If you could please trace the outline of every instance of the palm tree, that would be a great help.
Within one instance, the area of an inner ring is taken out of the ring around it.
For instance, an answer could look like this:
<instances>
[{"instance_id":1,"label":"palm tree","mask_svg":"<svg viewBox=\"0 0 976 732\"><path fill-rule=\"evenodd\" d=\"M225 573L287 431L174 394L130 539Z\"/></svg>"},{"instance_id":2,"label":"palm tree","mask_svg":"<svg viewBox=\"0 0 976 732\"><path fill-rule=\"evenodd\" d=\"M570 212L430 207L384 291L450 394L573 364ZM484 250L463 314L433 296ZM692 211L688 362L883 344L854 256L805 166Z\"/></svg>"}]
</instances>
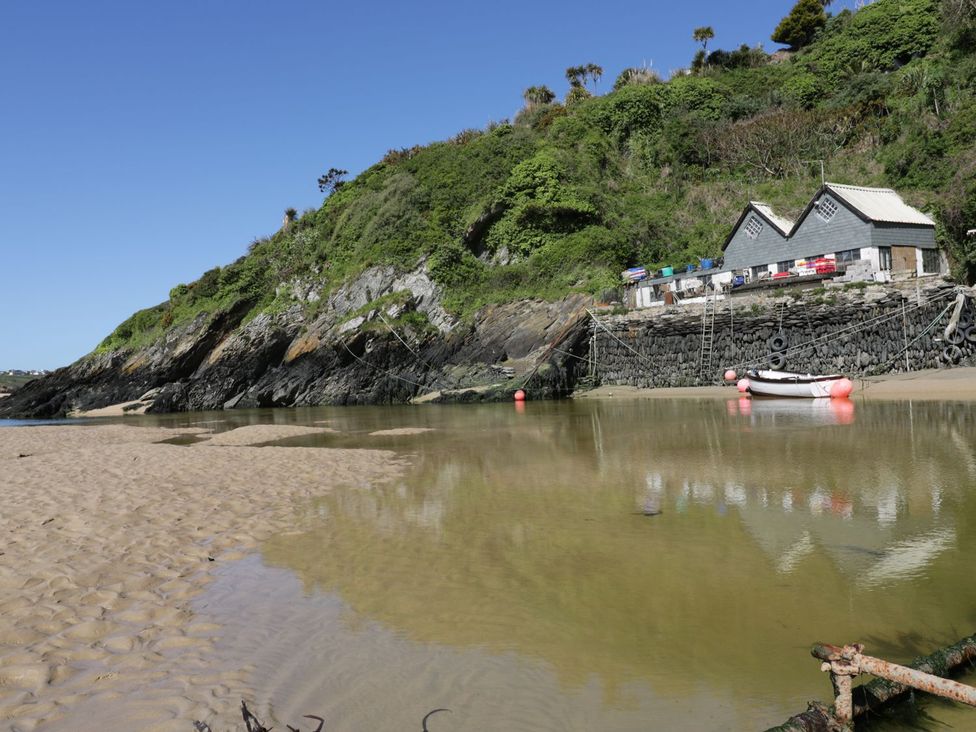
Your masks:
<instances>
[{"instance_id":1,"label":"palm tree","mask_svg":"<svg viewBox=\"0 0 976 732\"><path fill-rule=\"evenodd\" d=\"M714 38L714 29L710 26L704 26L693 29L693 40L702 43L702 50L707 56L707 42Z\"/></svg>"},{"instance_id":2,"label":"palm tree","mask_svg":"<svg viewBox=\"0 0 976 732\"><path fill-rule=\"evenodd\" d=\"M603 67L593 63L588 63L585 67L585 72L584 79L588 76L594 85L594 91L599 80L602 76L603 72Z\"/></svg>"},{"instance_id":3,"label":"palm tree","mask_svg":"<svg viewBox=\"0 0 976 732\"><path fill-rule=\"evenodd\" d=\"M544 84L539 86L532 86L526 89L523 93L523 97L528 107L539 105L544 105L552 103L556 97L555 93Z\"/></svg>"}]
</instances>

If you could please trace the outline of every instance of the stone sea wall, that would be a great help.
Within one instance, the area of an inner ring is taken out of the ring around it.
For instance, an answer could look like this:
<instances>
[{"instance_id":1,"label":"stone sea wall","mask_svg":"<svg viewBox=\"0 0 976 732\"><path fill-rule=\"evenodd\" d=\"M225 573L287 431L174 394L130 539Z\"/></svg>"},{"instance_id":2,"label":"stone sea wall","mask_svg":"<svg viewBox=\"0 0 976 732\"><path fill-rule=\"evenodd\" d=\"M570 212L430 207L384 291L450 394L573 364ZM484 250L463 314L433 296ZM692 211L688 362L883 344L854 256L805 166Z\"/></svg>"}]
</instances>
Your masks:
<instances>
[{"instance_id":1,"label":"stone sea wall","mask_svg":"<svg viewBox=\"0 0 976 732\"><path fill-rule=\"evenodd\" d=\"M976 343L964 339L958 350L947 353L943 333L952 313L952 308L932 327L933 321L955 300L956 288L947 282L921 291L874 287L803 294L797 299L788 295L750 303L734 300L731 314L728 300L716 304L710 367L702 368L702 310L673 309L663 312L640 311L621 316L603 317L594 328L589 347L590 371L597 384L645 387L689 386L719 383L726 368L733 367L741 374L746 367L769 368L770 338L782 333L787 341L785 370L816 373L843 372L851 377L962 365L976 365ZM972 302L967 303L967 312L972 313Z\"/></svg>"}]
</instances>

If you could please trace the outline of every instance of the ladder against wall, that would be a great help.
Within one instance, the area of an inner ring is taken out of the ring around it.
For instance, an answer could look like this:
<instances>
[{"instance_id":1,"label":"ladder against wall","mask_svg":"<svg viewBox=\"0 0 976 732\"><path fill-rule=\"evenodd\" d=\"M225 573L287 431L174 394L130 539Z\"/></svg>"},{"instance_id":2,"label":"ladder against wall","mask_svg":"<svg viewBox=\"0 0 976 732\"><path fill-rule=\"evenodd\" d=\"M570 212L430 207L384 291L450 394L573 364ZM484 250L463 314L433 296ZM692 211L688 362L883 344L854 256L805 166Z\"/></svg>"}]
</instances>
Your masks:
<instances>
[{"instance_id":1,"label":"ladder against wall","mask_svg":"<svg viewBox=\"0 0 976 732\"><path fill-rule=\"evenodd\" d=\"M702 336L699 369L699 383L711 383L715 380L712 371L715 317L718 306L717 293L706 293L702 315Z\"/></svg>"}]
</instances>

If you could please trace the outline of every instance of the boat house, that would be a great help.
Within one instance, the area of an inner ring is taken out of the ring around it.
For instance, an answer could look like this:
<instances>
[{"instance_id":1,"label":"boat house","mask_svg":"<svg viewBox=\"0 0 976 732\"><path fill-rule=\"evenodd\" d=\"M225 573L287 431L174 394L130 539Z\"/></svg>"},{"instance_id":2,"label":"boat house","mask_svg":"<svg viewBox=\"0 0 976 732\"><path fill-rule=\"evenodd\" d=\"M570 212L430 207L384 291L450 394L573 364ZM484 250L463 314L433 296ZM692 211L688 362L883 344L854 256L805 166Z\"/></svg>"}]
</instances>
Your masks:
<instances>
[{"instance_id":1,"label":"boat house","mask_svg":"<svg viewBox=\"0 0 976 732\"><path fill-rule=\"evenodd\" d=\"M947 262L935 243L935 223L929 217L907 204L894 190L825 183L811 200L795 222L778 216L767 203L751 201L746 205L723 245L724 258L722 264L705 272L691 271L641 282L635 294L635 306L644 307L685 300L684 294L697 299L726 289L768 281L773 284L829 278L883 282L896 278L944 274L948 268Z\"/></svg>"}]
</instances>

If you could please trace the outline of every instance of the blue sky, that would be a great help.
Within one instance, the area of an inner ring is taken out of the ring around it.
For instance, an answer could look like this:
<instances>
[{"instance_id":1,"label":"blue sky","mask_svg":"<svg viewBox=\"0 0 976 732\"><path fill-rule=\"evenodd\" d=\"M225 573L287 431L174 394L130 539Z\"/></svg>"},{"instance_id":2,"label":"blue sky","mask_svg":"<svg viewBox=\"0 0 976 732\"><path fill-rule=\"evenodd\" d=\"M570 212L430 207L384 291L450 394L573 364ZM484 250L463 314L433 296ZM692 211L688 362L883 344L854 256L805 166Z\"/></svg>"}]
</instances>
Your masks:
<instances>
[{"instance_id":1,"label":"blue sky","mask_svg":"<svg viewBox=\"0 0 976 732\"><path fill-rule=\"evenodd\" d=\"M193 1L160 3L35 1L0 5L0 368L58 368L85 354L133 311L165 300L171 287L242 256L251 240L277 230L285 207L302 209L322 204L315 178L331 166L359 172L392 148L428 142L516 114L525 87L543 82L562 95L566 66L593 61L605 67L602 91L624 67L648 62L663 75L688 63L698 46L690 38L694 26L711 24L717 33L710 49L764 42L791 5L791 0L759 0L745 5L711 0L693 3L467 1L345 3Z\"/></svg>"}]
</instances>

